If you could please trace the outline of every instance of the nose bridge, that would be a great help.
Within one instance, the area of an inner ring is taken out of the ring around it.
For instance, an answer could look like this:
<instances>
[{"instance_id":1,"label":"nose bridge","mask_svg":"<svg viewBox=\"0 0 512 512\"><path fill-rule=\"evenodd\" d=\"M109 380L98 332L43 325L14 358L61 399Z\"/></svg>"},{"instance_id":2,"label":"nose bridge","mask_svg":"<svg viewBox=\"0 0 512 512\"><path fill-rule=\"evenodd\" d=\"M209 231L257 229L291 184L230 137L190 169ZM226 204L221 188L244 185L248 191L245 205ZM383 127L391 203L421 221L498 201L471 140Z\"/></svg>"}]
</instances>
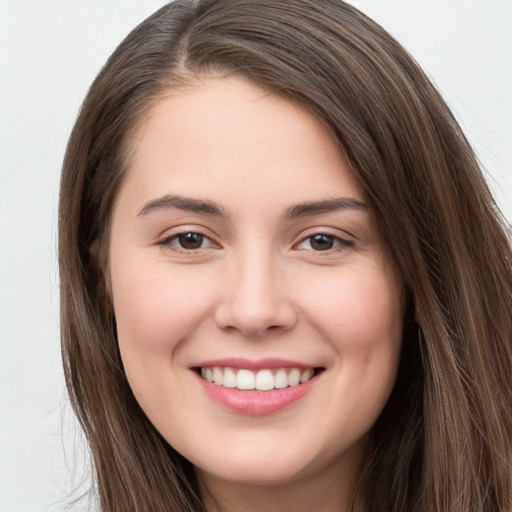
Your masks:
<instances>
[{"instance_id":1,"label":"nose bridge","mask_svg":"<svg viewBox=\"0 0 512 512\"><path fill-rule=\"evenodd\" d=\"M259 247L249 243L249 246L239 250L233 257L227 279L224 299L217 312L217 319L219 326L238 330L246 336L260 336L269 329L290 328L295 322L295 314L292 304L287 296L281 262L279 258L271 248L263 244Z\"/></svg>"}]
</instances>

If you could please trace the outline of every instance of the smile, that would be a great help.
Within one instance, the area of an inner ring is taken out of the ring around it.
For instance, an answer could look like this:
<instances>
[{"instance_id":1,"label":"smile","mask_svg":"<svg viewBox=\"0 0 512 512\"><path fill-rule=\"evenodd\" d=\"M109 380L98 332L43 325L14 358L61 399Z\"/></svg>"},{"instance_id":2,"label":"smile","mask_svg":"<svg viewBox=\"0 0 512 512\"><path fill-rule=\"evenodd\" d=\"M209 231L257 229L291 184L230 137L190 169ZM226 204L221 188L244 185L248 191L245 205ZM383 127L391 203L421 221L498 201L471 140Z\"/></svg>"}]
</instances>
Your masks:
<instances>
[{"instance_id":1,"label":"smile","mask_svg":"<svg viewBox=\"0 0 512 512\"><path fill-rule=\"evenodd\" d=\"M199 383L207 396L220 406L238 414L249 415L262 415L273 414L291 406L309 393L319 380L326 369L322 367L315 367L280 359L268 359L257 361L232 358L201 363L191 368L194 372Z\"/></svg>"},{"instance_id":2,"label":"smile","mask_svg":"<svg viewBox=\"0 0 512 512\"><path fill-rule=\"evenodd\" d=\"M223 367L215 366L213 367L202 367L200 370L201 377L211 383L228 388L235 388L239 390L247 390L268 391L290 387L294 387L307 382L315 375L315 368L309 368L304 369L294 368L262 369L258 371L254 371L247 369L238 369L230 367Z\"/></svg>"}]
</instances>

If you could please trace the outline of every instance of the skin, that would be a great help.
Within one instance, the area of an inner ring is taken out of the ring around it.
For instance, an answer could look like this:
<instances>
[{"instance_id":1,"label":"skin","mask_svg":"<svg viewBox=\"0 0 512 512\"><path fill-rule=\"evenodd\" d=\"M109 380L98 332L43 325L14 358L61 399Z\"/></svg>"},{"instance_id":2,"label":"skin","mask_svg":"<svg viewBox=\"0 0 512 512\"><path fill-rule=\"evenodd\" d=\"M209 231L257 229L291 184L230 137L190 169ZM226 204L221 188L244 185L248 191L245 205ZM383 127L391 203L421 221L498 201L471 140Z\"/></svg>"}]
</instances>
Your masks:
<instances>
[{"instance_id":1,"label":"skin","mask_svg":"<svg viewBox=\"0 0 512 512\"><path fill-rule=\"evenodd\" d=\"M171 92L154 105L133 135L131 164L114 206L109 251L109 274L121 353L128 380L141 407L166 440L194 464L209 510L276 510L316 511L349 510L369 432L385 404L395 381L401 343L403 309L402 286L394 271L369 209L359 205L366 197L329 130L303 107L236 77L208 77L182 90ZM267 357L284 358L324 369L302 399L273 414L251 415L232 412L207 396L192 366L200 361L234 357L256 360ZM323 201L349 197L349 207L290 215L290 210L300 204ZM213 202L222 214L187 210L160 199L169 196ZM199 249L183 248L183 233L203 234ZM312 235L327 234L322 251L312 243Z\"/></svg>"}]
</instances>

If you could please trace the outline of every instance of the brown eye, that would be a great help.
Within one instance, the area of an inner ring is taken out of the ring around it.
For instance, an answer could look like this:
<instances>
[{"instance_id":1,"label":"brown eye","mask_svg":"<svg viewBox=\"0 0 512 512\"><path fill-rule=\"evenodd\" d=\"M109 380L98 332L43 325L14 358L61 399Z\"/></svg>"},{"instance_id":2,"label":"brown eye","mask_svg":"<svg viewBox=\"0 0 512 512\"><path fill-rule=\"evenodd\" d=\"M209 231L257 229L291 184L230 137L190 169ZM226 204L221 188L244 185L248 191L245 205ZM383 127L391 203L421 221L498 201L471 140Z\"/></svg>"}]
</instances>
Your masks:
<instances>
[{"instance_id":1,"label":"brown eye","mask_svg":"<svg viewBox=\"0 0 512 512\"><path fill-rule=\"evenodd\" d=\"M318 234L309 238L310 242L311 248L316 251L323 251L331 249L334 245L335 240L333 236L322 234Z\"/></svg>"},{"instance_id":2,"label":"brown eye","mask_svg":"<svg viewBox=\"0 0 512 512\"><path fill-rule=\"evenodd\" d=\"M188 252L192 252L197 250L219 248L219 246L211 239L207 236L199 232L186 231L178 233L165 238L158 242L159 245L175 251Z\"/></svg>"},{"instance_id":3,"label":"brown eye","mask_svg":"<svg viewBox=\"0 0 512 512\"><path fill-rule=\"evenodd\" d=\"M351 241L333 235L322 233L318 233L304 238L297 247L299 250L306 250L318 252L348 248L355 244Z\"/></svg>"},{"instance_id":4,"label":"brown eye","mask_svg":"<svg viewBox=\"0 0 512 512\"><path fill-rule=\"evenodd\" d=\"M190 233L184 233L179 235L174 239L179 246L184 249L188 250L192 250L201 248L203 244L205 237L198 233L188 232Z\"/></svg>"}]
</instances>

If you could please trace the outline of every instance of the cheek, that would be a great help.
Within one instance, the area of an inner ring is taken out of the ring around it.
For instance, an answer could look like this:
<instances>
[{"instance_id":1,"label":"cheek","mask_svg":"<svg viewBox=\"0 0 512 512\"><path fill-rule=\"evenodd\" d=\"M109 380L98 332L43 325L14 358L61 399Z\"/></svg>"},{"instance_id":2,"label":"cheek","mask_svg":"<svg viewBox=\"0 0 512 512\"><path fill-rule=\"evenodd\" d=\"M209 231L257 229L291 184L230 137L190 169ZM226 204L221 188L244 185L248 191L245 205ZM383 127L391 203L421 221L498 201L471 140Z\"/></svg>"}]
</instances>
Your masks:
<instances>
[{"instance_id":1,"label":"cheek","mask_svg":"<svg viewBox=\"0 0 512 512\"><path fill-rule=\"evenodd\" d=\"M184 400L181 387L177 384L183 372L182 347L197 327L208 313L212 299L211 293L204 286L201 294L183 272L173 272L166 268L156 271L154 266L146 265L147 271L141 266L131 264L126 258L117 268L112 269L111 275L114 311L116 319L118 342L124 369L131 388L139 404L154 424L164 431L170 428L166 422L170 421L168 416L160 417L156 411L190 407Z\"/></svg>"},{"instance_id":2,"label":"cheek","mask_svg":"<svg viewBox=\"0 0 512 512\"><path fill-rule=\"evenodd\" d=\"M209 311L211 302L211 294L204 285L199 293L196 286L191 286L192 281L197 284L197 280L192 280L184 272L173 272L166 268L159 272L139 270L130 272L129 261L112 270L112 280L113 302L120 347L124 359L133 353L138 357L149 358L153 354L172 353Z\"/></svg>"},{"instance_id":3,"label":"cheek","mask_svg":"<svg viewBox=\"0 0 512 512\"><path fill-rule=\"evenodd\" d=\"M359 271L346 271L336 280L332 279L324 283L320 281L316 287L317 293L311 295L306 306L318 329L322 330L341 355L359 357L369 356L373 351L396 352L396 347L400 344L402 329L402 299L401 286L392 274L373 267L364 267ZM333 282L338 283L334 287Z\"/></svg>"},{"instance_id":4,"label":"cheek","mask_svg":"<svg viewBox=\"0 0 512 512\"><path fill-rule=\"evenodd\" d=\"M395 381L400 356L403 325L403 306L401 285L391 272L374 272L372 267L361 272L353 273L340 281L342 285L326 293L317 309L318 328L322 328L325 338L329 340L332 348L336 354L338 363L335 367L338 376L333 388L333 395L343 396L344 410L353 420L352 426L357 436L371 428L386 403Z\"/></svg>"}]
</instances>

